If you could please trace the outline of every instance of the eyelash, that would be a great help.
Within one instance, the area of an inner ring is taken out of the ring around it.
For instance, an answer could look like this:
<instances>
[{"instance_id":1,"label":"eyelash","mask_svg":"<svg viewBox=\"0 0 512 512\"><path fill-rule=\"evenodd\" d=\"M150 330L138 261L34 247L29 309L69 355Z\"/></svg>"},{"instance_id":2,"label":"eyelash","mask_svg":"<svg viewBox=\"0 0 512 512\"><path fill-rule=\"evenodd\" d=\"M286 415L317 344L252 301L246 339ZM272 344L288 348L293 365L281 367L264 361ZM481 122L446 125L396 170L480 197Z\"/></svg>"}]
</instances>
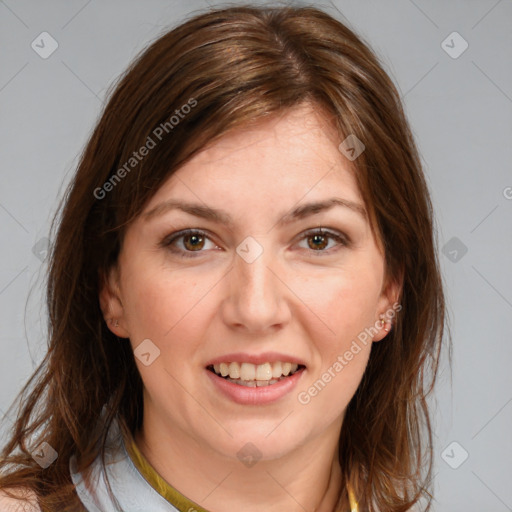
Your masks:
<instances>
[{"instance_id":1,"label":"eyelash","mask_svg":"<svg viewBox=\"0 0 512 512\"><path fill-rule=\"evenodd\" d=\"M195 229L188 229L171 234L162 241L161 246L169 249L174 253L184 258L194 258L199 256L205 250L189 251L178 249L173 245L175 241L186 236L190 236L197 235L206 238L211 241L206 232ZM314 228L303 233L303 235L299 241L304 240L313 236L318 235L333 239L342 246L346 247L350 246L350 241L349 237L341 233L326 230L323 228ZM330 255L333 248L326 250L316 250L310 249L310 252L315 256L321 256L325 254ZM194 253L199 253L198 256Z\"/></svg>"}]
</instances>

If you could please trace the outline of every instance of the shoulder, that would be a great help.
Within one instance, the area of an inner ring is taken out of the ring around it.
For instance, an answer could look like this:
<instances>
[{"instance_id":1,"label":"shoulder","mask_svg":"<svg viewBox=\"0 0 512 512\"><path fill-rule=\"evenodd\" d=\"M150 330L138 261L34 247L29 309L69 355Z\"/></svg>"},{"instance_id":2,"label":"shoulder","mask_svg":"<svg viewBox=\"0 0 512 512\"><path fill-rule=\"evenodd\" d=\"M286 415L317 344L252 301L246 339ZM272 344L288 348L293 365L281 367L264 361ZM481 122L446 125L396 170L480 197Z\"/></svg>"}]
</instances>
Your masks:
<instances>
[{"instance_id":1,"label":"shoulder","mask_svg":"<svg viewBox=\"0 0 512 512\"><path fill-rule=\"evenodd\" d=\"M37 503L37 499L34 492L27 488L18 488L14 489L9 489L9 493L17 497L15 498L8 495L4 490L0 489L0 510L3 512L41 512L41 510Z\"/></svg>"}]
</instances>

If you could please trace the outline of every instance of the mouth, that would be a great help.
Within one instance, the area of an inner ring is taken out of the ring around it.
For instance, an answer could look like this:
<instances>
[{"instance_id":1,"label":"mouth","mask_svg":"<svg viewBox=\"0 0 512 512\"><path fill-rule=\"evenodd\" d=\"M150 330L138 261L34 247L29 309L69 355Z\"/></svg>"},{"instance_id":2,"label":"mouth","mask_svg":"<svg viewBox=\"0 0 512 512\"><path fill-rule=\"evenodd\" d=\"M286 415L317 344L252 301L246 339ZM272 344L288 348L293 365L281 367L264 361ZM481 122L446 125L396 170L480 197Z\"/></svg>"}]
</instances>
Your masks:
<instances>
[{"instance_id":1,"label":"mouth","mask_svg":"<svg viewBox=\"0 0 512 512\"><path fill-rule=\"evenodd\" d=\"M288 362L274 361L256 365L248 362L235 362L224 362L217 364L213 364L205 367L210 371L216 375L234 384L247 387L263 387L270 386L287 379L293 375L303 370L305 366L300 364Z\"/></svg>"}]
</instances>

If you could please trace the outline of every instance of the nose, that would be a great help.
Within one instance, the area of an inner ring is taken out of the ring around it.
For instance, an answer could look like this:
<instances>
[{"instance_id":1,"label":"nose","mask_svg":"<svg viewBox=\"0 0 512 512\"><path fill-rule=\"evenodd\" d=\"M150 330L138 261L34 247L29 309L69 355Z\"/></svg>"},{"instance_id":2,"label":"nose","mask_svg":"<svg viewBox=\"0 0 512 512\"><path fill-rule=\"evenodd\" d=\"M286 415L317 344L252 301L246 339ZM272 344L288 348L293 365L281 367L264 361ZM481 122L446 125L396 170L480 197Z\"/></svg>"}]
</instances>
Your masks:
<instances>
[{"instance_id":1,"label":"nose","mask_svg":"<svg viewBox=\"0 0 512 512\"><path fill-rule=\"evenodd\" d=\"M289 301L291 291L284 282L283 273L271 251L264 249L261 255L251 262L245 259L236 253L231 271L226 275L226 297L222 306L222 314L224 322L231 327L247 333L255 333L264 334L280 329L289 322L291 315Z\"/></svg>"}]
</instances>

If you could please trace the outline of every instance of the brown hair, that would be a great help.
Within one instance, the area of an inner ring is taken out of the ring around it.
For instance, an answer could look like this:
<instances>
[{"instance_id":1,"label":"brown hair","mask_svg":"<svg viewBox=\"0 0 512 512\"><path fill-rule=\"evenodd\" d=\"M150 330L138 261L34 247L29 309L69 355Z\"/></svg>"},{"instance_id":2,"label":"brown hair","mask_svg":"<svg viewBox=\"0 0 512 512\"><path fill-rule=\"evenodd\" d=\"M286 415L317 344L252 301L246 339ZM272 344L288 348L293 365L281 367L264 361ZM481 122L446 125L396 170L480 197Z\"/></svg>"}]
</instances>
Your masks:
<instances>
[{"instance_id":1,"label":"brown hair","mask_svg":"<svg viewBox=\"0 0 512 512\"><path fill-rule=\"evenodd\" d=\"M431 509L429 489L432 465L432 432L426 400L435 381L445 325L445 306L435 238L432 207L419 156L395 87L369 46L349 28L316 7L259 7L246 5L221 8L196 15L156 40L133 63L116 86L83 153L75 175L63 200L60 218L54 220L47 289L49 317L49 345L47 355L18 397L22 404L13 432L2 453L0 488L24 486L35 491L44 510L78 510L80 506L69 475L68 460L76 453L79 471L84 471L103 450L107 429L116 414L133 433L142 425L142 382L129 344L122 343L106 326L98 299L102 278L116 261L125 229L165 180L196 153L229 132L306 102L333 120L342 140L352 133L364 143L366 149L355 161L357 182L370 215L372 229L384 246L387 278L403 279L400 314L385 342L374 344L362 381L347 409L340 437L340 462L344 481L351 484L362 510L406 511L423 496ZM58 453L58 458L44 471L32 458L26 441L39 432L38 442L47 441ZM130 161L135 151L154 140L160 126L161 141L140 161ZM348 510L347 492L343 485L338 510ZM96 428L104 404L110 404L104 426Z\"/></svg>"}]
</instances>

